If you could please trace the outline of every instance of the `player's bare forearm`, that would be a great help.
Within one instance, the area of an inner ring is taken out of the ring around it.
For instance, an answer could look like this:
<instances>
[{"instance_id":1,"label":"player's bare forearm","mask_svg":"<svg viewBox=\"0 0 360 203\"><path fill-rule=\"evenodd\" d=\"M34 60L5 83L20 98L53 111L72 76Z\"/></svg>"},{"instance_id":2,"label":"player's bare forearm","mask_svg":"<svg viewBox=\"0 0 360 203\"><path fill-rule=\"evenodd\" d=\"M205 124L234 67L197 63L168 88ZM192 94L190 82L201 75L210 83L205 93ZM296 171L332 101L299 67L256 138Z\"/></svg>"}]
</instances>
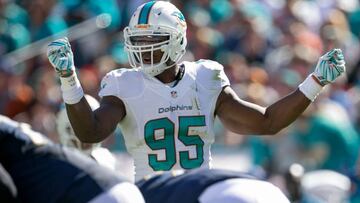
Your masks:
<instances>
[{"instance_id":1,"label":"player's bare forearm","mask_svg":"<svg viewBox=\"0 0 360 203\"><path fill-rule=\"evenodd\" d=\"M235 133L244 134L271 135L276 133L290 124L307 108L311 101L304 96L304 94L297 90L266 108L262 107L258 105L241 100L230 87L226 87L220 95L218 100L216 112L220 119L227 128Z\"/></svg>"},{"instance_id":2,"label":"player's bare forearm","mask_svg":"<svg viewBox=\"0 0 360 203\"><path fill-rule=\"evenodd\" d=\"M67 113L70 121L74 130L75 134L82 142L89 143L95 143L100 142L109 136L115 129L117 124L124 115L123 106L121 106L118 108L114 105L109 105L109 100L111 101L111 99L102 99L106 101L102 101L100 107L94 111L92 111L89 105L84 97L78 103L70 105L66 104Z\"/></svg>"},{"instance_id":3,"label":"player's bare forearm","mask_svg":"<svg viewBox=\"0 0 360 203\"><path fill-rule=\"evenodd\" d=\"M95 132L97 127L96 128L95 116L88 103L85 98L84 96L78 103L69 105L70 104L66 104L66 108L68 116L76 136L78 137L80 141L87 143L93 143L101 141L101 140L98 136L101 134Z\"/></svg>"},{"instance_id":4,"label":"player's bare forearm","mask_svg":"<svg viewBox=\"0 0 360 203\"><path fill-rule=\"evenodd\" d=\"M274 134L286 127L296 120L305 110L311 102L301 91L297 89L297 90L288 95L269 106L266 110L265 115L266 123L269 129L264 133L266 134L271 133L269 134Z\"/></svg>"}]
</instances>

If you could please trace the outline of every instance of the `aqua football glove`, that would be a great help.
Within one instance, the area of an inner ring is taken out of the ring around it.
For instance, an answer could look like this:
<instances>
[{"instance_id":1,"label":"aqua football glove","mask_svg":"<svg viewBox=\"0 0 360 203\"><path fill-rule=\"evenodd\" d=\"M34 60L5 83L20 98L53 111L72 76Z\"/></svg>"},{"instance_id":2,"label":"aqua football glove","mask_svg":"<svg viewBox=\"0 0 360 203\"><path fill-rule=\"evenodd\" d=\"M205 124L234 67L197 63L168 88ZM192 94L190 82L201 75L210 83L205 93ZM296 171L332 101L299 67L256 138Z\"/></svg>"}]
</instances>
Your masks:
<instances>
[{"instance_id":1,"label":"aqua football glove","mask_svg":"<svg viewBox=\"0 0 360 203\"><path fill-rule=\"evenodd\" d=\"M341 50L339 49L334 49L321 56L313 73L313 74L321 85L323 86L333 82L341 75L346 71L345 62L343 54Z\"/></svg>"},{"instance_id":2,"label":"aqua football glove","mask_svg":"<svg viewBox=\"0 0 360 203\"><path fill-rule=\"evenodd\" d=\"M346 71L345 62L343 54L340 49L333 49L320 57L315 69L313 73L308 76L304 81L304 82L299 85L299 89L309 100L314 101L315 99L323 89L323 86L333 82Z\"/></svg>"},{"instance_id":3,"label":"aqua football glove","mask_svg":"<svg viewBox=\"0 0 360 203\"><path fill-rule=\"evenodd\" d=\"M84 93L79 80L78 79L76 74L75 69L73 58L73 53L69 42L66 37L61 39L56 40L50 43L47 48L47 55L50 62L54 68L56 72L60 77L62 95L65 103L70 104L75 104L79 102L84 95Z\"/></svg>"},{"instance_id":4,"label":"aqua football glove","mask_svg":"<svg viewBox=\"0 0 360 203\"><path fill-rule=\"evenodd\" d=\"M65 37L66 38L59 39L52 42L48 45L47 50L47 55L50 62L59 76L62 77L68 77L74 73L75 69L73 58L73 52L72 52L70 44L67 38Z\"/></svg>"}]
</instances>

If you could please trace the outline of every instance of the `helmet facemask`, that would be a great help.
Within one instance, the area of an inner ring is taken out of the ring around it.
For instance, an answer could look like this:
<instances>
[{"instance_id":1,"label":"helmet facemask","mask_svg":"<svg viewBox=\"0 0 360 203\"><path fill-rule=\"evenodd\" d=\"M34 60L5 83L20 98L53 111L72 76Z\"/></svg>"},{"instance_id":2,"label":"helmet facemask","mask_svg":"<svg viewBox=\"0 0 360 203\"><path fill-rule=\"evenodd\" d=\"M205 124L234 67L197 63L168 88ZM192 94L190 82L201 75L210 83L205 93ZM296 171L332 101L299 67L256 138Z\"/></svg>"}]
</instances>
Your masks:
<instances>
[{"instance_id":1,"label":"helmet facemask","mask_svg":"<svg viewBox=\"0 0 360 203\"><path fill-rule=\"evenodd\" d=\"M183 36L179 34L171 28L163 26L159 26L155 27L150 25L140 25L132 28L128 27L124 29L125 43L125 50L127 51L130 64L133 68L138 68L148 75L155 76L161 73L168 68L172 67L175 63L179 62L180 59L185 52L181 45L184 41ZM150 38L155 39L152 43L139 43L135 42L140 38ZM154 57L154 54L159 51L163 52L160 60L158 57ZM156 42L156 38L160 39L164 39Z\"/></svg>"}]
</instances>

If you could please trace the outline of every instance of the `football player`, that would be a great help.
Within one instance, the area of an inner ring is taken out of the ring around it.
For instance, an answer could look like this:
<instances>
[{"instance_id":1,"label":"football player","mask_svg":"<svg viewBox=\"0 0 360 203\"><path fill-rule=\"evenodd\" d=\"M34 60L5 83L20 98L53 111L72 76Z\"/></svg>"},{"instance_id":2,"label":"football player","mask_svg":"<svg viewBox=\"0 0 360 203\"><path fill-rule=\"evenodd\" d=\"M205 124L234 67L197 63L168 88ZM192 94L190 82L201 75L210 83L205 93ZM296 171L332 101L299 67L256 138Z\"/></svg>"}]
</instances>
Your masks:
<instances>
[{"instance_id":1,"label":"football player","mask_svg":"<svg viewBox=\"0 0 360 203\"><path fill-rule=\"evenodd\" d=\"M46 203L57 202L86 203L84 202L97 203L107 202L117 203L144 202L142 195L136 186L128 182L123 178L117 175L110 170L99 165L92 159L76 150L67 148L63 146L54 144L41 134L37 132L32 131L29 125L16 122L6 117L0 115L0 163L11 177L14 184L16 186L18 199L22 202Z\"/></svg>"},{"instance_id":2,"label":"football player","mask_svg":"<svg viewBox=\"0 0 360 203\"><path fill-rule=\"evenodd\" d=\"M270 202L283 203L289 203L289 201L279 188L268 182L255 179L254 177L234 171L214 169L194 169L186 171L181 170L159 173L146 177L136 183L143 195L146 202L149 203L156 203L160 202L165 203L217 203L221 202L232 203L266 203Z\"/></svg>"},{"instance_id":3,"label":"football player","mask_svg":"<svg viewBox=\"0 0 360 203\"><path fill-rule=\"evenodd\" d=\"M97 161L101 165L110 169L115 170L116 160L115 158L107 148L101 147L100 143L93 144L89 143L82 143L75 135L70 122L67 115L65 108L61 108L57 115L56 124L59 137L60 143L66 146L71 147L78 149L91 157ZM99 102L93 97L89 95L85 95L85 97L90 106L92 110L94 110L99 107Z\"/></svg>"},{"instance_id":4,"label":"football player","mask_svg":"<svg viewBox=\"0 0 360 203\"><path fill-rule=\"evenodd\" d=\"M166 171L174 169L191 169L201 167L210 168L211 164L210 147L214 140L213 126L215 116L219 117L224 126L235 133L265 135L275 134L290 124L306 109L322 90L325 85L331 83L345 71L345 61L341 50L337 49L331 50L320 58L314 72L309 75L294 92L267 107L261 106L241 100L232 89L221 65L215 61L207 60L180 63L180 59L184 55L187 42L186 35L186 22L184 16L173 4L163 1L151 1L138 7L132 16L129 25L124 29L125 47L129 57L129 61L133 69L119 69L111 71L103 78L99 95L102 99L98 110L92 111L84 96L83 90L76 74L73 58L73 54L67 38L56 40L48 45L47 55L51 63L60 77L62 94L69 118L76 134L81 141L97 143L103 140L111 134L119 123L125 140L128 151L134 158L136 175L136 179L156 171Z\"/></svg>"}]
</instances>

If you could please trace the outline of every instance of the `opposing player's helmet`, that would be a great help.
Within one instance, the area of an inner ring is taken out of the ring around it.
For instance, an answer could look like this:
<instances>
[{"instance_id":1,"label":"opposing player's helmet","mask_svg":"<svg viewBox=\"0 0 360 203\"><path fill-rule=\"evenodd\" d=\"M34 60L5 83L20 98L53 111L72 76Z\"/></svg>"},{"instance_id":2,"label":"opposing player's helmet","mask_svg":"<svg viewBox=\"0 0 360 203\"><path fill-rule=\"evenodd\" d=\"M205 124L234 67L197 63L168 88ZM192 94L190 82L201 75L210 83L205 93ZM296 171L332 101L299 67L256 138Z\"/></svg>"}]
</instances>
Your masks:
<instances>
[{"instance_id":1,"label":"opposing player's helmet","mask_svg":"<svg viewBox=\"0 0 360 203\"><path fill-rule=\"evenodd\" d=\"M127 51L130 65L134 68L139 68L144 72L150 75L155 76L161 73L175 63L177 63L185 53L185 49L187 44L186 31L187 26L183 14L171 3L163 1L152 1L139 6L132 16L129 25L124 29L125 49ZM134 38L139 37L146 37L146 36L155 38L156 37L166 37L164 41L152 44L138 44L134 43ZM161 59L158 63L154 61L153 53L158 50L162 50L163 54ZM151 57L151 63L143 63L143 53L150 53ZM173 61L170 65L168 61Z\"/></svg>"},{"instance_id":2,"label":"opposing player's helmet","mask_svg":"<svg viewBox=\"0 0 360 203\"><path fill-rule=\"evenodd\" d=\"M62 108L58 113L56 123L57 127L57 131L59 136L60 143L66 146L76 148L88 154L90 154L92 150L93 150L98 147L100 147L100 144L85 144L80 141L75 135L72 127L67 115L66 109ZM99 103L96 99L89 95L85 95L85 97L88 102L90 106L93 110L99 107Z\"/></svg>"}]
</instances>

